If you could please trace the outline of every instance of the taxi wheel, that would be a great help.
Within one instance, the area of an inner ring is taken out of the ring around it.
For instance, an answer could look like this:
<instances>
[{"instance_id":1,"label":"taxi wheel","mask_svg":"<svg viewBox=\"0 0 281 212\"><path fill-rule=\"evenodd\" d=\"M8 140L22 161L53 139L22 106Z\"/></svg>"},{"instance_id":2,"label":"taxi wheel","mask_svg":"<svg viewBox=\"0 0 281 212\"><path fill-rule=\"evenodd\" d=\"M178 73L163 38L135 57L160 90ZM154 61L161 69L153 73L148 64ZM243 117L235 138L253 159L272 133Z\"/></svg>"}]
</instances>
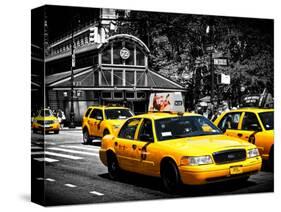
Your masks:
<instances>
[{"instance_id":1,"label":"taxi wheel","mask_svg":"<svg viewBox=\"0 0 281 212\"><path fill-rule=\"evenodd\" d=\"M59 130L57 130L53 132L56 134L59 134Z\"/></svg>"},{"instance_id":2,"label":"taxi wheel","mask_svg":"<svg viewBox=\"0 0 281 212\"><path fill-rule=\"evenodd\" d=\"M35 133L37 133L37 129L33 129L33 133L37 134Z\"/></svg>"},{"instance_id":3,"label":"taxi wheel","mask_svg":"<svg viewBox=\"0 0 281 212\"><path fill-rule=\"evenodd\" d=\"M113 180L118 178L120 174L120 170L118 162L116 156L112 153L113 154L109 154L107 158L108 162L108 171L110 179L114 179Z\"/></svg>"},{"instance_id":4,"label":"taxi wheel","mask_svg":"<svg viewBox=\"0 0 281 212\"><path fill-rule=\"evenodd\" d=\"M180 175L178 170L174 162L170 160L167 160L163 165L161 169L161 177L163 185L166 191L170 193L176 192L179 188L181 180L180 179Z\"/></svg>"},{"instance_id":5,"label":"taxi wheel","mask_svg":"<svg viewBox=\"0 0 281 212\"><path fill-rule=\"evenodd\" d=\"M83 133L83 143L86 144L91 142L91 140L89 136L88 130L84 130Z\"/></svg>"}]
</instances>

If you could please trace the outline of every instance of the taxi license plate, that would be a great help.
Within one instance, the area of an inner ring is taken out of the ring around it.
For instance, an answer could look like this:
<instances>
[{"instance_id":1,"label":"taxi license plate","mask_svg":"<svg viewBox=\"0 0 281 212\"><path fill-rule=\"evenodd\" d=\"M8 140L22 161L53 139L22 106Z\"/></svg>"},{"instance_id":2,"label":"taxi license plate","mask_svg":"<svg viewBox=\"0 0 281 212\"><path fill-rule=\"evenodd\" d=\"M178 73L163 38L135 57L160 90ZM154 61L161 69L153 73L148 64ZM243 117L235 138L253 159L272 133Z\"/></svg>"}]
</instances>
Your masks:
<instances>
[{"instance_id":1,"label":"taxi license plate","mask_svg":"<svg viewBox=\"0 0 281 212\"><path fill-rule=\"evenodd\" d=\"M239 174L243 173L242 167L240 166L236 166L234 167L230 167L230 174L232 175Z\"/></svg>"},{"instance_id":2,"label":"taxi license plate","mask_svg":"<svg viewBox=\"0 0 281 212\"><path fill-rule=\"evenodd\" d=\"M45 128L49 128L51 126L49 125L44 125Z\"/></svg>"}]
</instances>

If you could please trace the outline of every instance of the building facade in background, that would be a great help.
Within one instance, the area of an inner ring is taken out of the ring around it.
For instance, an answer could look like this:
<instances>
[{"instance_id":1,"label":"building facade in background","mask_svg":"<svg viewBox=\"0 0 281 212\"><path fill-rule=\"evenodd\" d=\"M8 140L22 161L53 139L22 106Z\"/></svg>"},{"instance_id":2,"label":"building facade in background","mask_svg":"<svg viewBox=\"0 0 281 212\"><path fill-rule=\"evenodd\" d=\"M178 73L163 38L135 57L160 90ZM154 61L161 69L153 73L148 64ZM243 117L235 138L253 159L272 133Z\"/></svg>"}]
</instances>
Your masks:
<instances>
[{"instance_id":1,"label":"building facade in background","mask_svg":"<svg viewBox=\"0 0 281 212\"><path fill-rule=\"evenodd\" d=\"M150 55L150 51L144 42L132 35L126 34L116 34L116 11L112 9L99 9L100 16L98 20L88 23L81 23L83 27L73 29L63 37L49 43L47 49L48 55L44 57L45 69L45 92L46 105L55 110L60 109L64 110L68 120L72 103L75 116L75 121L77 124L81 121L83 114L89 105L108 105L110 104L123 105L128 107L137 114L146 112L148 108L148 102L150 93L155 92L186 92L185 88L179 84L151 70L148 64L148 59Z\"/></svg>"}]
</instances>

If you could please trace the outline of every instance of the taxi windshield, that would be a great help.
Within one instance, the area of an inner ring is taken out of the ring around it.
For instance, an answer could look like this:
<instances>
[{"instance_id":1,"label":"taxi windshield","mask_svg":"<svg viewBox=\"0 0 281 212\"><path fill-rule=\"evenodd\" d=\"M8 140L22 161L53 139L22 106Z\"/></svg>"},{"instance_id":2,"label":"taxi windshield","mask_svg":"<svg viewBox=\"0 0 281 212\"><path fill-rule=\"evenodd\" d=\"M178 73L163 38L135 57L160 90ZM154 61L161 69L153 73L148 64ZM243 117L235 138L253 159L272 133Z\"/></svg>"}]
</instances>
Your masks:
<instances>
[{"instance_id":1,"label":"taxi windshield","mask_svg":"<svg viewBox=\"0 0 281 212\"><path fill-rule=\"evenodd\" d=\"M206 118L202 116L181 116L177 117L160 119L155 121L156 132L158 140L161 141L173 139L189 137L198 136L211 135L222 134L221 130L218 128L210 121Z\"/></svg>"},{"instance_id":2,"label":"taxi windshield","mask_svg":"<svg viewBox=\"0 0 281 212\"><path fill-rule=\"evenodd\" d=\"M259 115L263 125L266 130L273 130L274 128L273 116L273 112L272 111L270 112L265 112L259 113Z\"/></svg>"},{"instance_id":3,"label":"taxi windshield","mask_svg":"<svg viewBox=\"0 0 281 212\"><path fill-rule=\"evenodd\" d=\"M40 110L39 112L39 116L46 117L52 116L53 114L51 110Z\"/></svg>"},{"instance_id":4,"label":"taxi windshield","mask_svg":"<svg viewBox=\"0 0 281 212\"><path fill-rule=\"evenodd\" d=\"M133 114L131 113L129 109L106 109L105 112L106 119L110 120L119 119L126 119L132 116Z\"/></svg>"}]
</instances>

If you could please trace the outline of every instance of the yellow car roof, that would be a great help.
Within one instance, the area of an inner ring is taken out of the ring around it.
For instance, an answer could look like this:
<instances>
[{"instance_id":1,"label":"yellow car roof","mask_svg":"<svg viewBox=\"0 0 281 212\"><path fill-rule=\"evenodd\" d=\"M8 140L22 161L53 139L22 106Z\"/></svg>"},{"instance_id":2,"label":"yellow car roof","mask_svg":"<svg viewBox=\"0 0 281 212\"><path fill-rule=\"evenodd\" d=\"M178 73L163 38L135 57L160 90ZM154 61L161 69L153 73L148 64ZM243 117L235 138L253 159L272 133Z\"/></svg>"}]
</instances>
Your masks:
<instances>
[{"instance_id":1,"label":"yellow car roof","mask_svg":"<svg viewBox=\"0 0 281 212\"><path fill-rule=\"evenodd\" d=\"M202 116L198 114L185 112L183 115L180 115L176 113L164 112L151 112L149 113L143 114L135 116L133 117L138 118L151 118L155 120L165 118L175 117L182 116Z\"/></svg>"},{"instance_id":2,"label":"yellow car roof","mask_svg":"<svg viewBox=\"0 0 281 212\"><path fill-rule=\"evenodd\" d=\"M92 108L107 109L130 109L125 107L119 106L91 106L88 108Z\"/></svg>"},{"instance_id":3,"label":"yellow car roof","mask_svg":"<svg viewBox=\"0 0 281 212\"><path fill-rule=\"evenodd\" d=\"M270 112L275 110L271 108L238 108L240 109L236 109L228 111L229 112L235 112L233 111L238 112L254 112L258 113L263 112Z\"/></svg>"}]
</instances>

